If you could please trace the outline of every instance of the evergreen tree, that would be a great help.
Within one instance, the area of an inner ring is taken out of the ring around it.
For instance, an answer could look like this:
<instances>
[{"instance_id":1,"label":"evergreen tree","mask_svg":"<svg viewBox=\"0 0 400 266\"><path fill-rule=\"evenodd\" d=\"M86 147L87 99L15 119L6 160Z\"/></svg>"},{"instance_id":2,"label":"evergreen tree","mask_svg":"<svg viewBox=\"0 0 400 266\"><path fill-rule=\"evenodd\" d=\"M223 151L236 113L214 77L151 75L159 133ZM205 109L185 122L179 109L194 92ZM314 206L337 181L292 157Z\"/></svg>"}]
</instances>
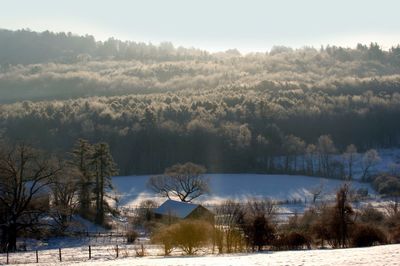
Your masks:
<instances>
[{"instance_id":1,"label":"evergreen tree","mask_svg":"<svg viewBox=\"0 0 400 266\"><path fill-rule=\"evenodd\" d=\"M93 148L91 144L86 140L82 139L78 139L76 143L72 152L72 158L71 163L79 169L80 173L80 177L78 182L79 190L78 196L79 198L79 211L82 216L86 217L90 209L91 199L91 195L93 188L94 183L93 180L94 175L91 169L91 160L93 152Z\"/></svg>"},{"instance_id":2,"label":"evergreen tree","mask_svg":"<svg viewBox=\"0 0 400 266\"><path fill-rule=\"evenodd\" d=\"M94 189L95 199L95 205L96 215L95 222L98 224L104 224L104 219L105 209L109 206L105 200L106 192L107 189L112 189L111 177L119 173L115 163L110 151L108 144L103 142L94 145L91 164L93 168L95 179L95 185Z\"/></svg>"}]
</instances>

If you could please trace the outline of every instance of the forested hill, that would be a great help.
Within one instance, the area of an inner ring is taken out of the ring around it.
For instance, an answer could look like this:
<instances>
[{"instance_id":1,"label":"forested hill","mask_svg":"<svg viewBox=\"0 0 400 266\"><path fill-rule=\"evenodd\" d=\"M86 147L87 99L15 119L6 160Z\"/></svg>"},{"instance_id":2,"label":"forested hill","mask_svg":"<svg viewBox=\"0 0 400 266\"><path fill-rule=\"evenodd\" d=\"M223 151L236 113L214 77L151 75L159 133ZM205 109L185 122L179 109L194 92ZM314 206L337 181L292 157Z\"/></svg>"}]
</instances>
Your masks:
<instances>
[{"instance_id":1,"label":"forested hill","mask_svg":"<svg viewBox=\"0 0 400 266\"><path fill-rule=\"evenodd\" d=\"M51 151L68 151L76 139L85 138L93 142L104 141L108 142L122 174L143 173L161 173L164 168L177 162L192 161L206 166L212 172L274 172L279 171L271 160L277 156L294 156L308 153L310 157L317 156L324 146L320 142L320 135L330 135L333 142L329 149L330 153L343 152L347 145L354 143L361 152L367 148L392 147L400 144L400 93L389 91L399 87L391 87L385 92L374 92L369 90L361 94L354 93L349 89L346 95L296 87L270 88L270 83L252 88L236 88L174 93L85 98L63 101L30 102L26 101L7 105L0 105L1 137L13 140L25 140ZM364 84L367 89L380 84L374 82Z\"/></svg>"},{"instance_id":2,"label":"forested hill","mask_svg":"<svg viewBox=\"0 0 400 266\"><path fill-rule=\"evenodd\" d=\"M320 155L326 143L330 145L329 153L341 153L350 144L355 144L361 152L369 148L392 147L400 145L400 46L384 51L376 44L360 45L355 49L335 47L292 49L285 47L276 47L267 53L242 55L234 50L213 54L194 49L176 48L167 43L157 46L111 39L105 42L96 42L93 37L50 32L10 31L2 30L0 35L0 139L11 141L23 140L52 152L69 151L77 138L85 138L92 142L107 141L122 173L159 173L172 164L189 161L204 165L212 172L269 172L290 171L278 167L272 159L283 155L289 162L302 153L312 157ZM321 174L316 172L306 174Z\"/></svg>"},{"instance_id":3,"label":"forested hill","mask_svg":"<svg viewBox=\"0 0 400 266\"><path fill-rule=\"evenodd\" d=\"M270 52L242 55L235 50L212 54L198 49L175 47L169 42L156 45L111 39L103 42L97 41L91 36L77 36L72 34L44 32L39 33L26 30L16 31L0 30L0 103L8 103L24 100L41 100L66 99L93 96L105 96L187 90L201 90L235 86L253 87L265 81L304 88L315 87L324 90L344 89L358 87L361 92L367 90L382 90L375 86L364 88L361 84L375 81L391 91L400 81L400 46L393 47L388 51L383 51L377 44L359 45L354 49L329 46L320 49L306 48L294 50L287 47L274 47Z\"/></svg>"}]
</instances>

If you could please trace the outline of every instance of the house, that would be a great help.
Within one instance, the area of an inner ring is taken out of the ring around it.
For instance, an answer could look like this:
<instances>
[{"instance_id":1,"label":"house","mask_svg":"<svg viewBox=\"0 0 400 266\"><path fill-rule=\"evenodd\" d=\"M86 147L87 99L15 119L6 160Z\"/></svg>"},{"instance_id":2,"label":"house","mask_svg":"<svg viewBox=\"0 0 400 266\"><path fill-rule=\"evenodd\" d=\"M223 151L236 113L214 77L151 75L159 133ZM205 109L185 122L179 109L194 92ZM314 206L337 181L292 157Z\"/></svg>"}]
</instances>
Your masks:
<instances>
[{"instance_id":1,"label":"house","mask_svg":"<svg viewBox=\"0 0 400 266\"><path fill-rule=\"evenodd\" d=\"M214 215L211 211L204 207L198 204L184 202L172 200L170 199L166 201L159 207L154 211L156 218L191 219L202 219L210 221L214 220Z\"/></svg>"}]
</instances>

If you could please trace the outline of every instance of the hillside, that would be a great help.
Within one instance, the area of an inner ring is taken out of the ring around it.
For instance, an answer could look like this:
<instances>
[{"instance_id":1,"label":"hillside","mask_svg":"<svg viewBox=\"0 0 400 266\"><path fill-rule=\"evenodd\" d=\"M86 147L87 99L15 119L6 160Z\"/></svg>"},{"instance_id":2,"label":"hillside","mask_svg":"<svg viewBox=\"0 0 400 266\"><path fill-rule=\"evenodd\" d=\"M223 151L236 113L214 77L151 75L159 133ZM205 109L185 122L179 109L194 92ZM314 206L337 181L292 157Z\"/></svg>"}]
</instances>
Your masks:
<instances>
[{"instance_id":1,"label":"hillside","mask_svg":"<svg viewBox=\"0 0 400 266\"><path fill-rule=\"evenodd\" d=\"M206 176L210 183L210 194L202 196L194 201L206 204L219 204L225 200L237 200L242 203L251 198L266 198L283 201L287 200L292 201L298 201L302 204L305 200L310 204L312 201L311 191L317 187L321 187L322 191L321 200L328 200L332 198L338 189L343 183L341 180L335 180L323 178L291 175L268 175L246 174L212 174ZM165 199L156 194L147 187L149 176L119 176L112 179L115 189L115 193L120 196L119 201L119 206L130 208L139 206L142 201L149 199L163 202ZM359 189L366 189L370 195L376 194L369 184L353 181L350 187L356 191ZM300 206L289 206L292 208Z\"/></svg>"},{"instance_id":2,"label":"hillside","mask_svg":"<svg viewBox=\"0 0 400 266\"><path fill-rule=\"evenodd\" d=\"M399 46L384 51L377 44L359 45L354 49L330 46L319 49L307 47L295 50L287 47L274 47L270 52L243 55L234 50L218 53L210 53L192 48L188 49L167 44L156 45L115 40L97 41L92 37L61 33L0 30L0 138L12 143L21 140L33 143L39 148L58 153L69 151L78 137L94 142L103 141L109 143L122 175L162 173L166 167L178 162L192 161L206 166L209 172L221 172L290 173L328 176L322 170L289 168L300 154L312 157L320 156L321 139L331 138L334 146L330 153L341 154L349 144L354 144L360 153L372 148L391 148L400 145L400 75ZM284 167L277 167L275 160L283 155L289 163ZM338 177L342 175L340 166L332 176Z\"/></svg>"},{"instance_id":3,"label":"hillside","mask_svg":"<svg viewBox=\"0 0 400 266\"><path fill-rule=\"evenodd\" d=\"M400 68L400 46L394 47L385 52L376 42L366 45L359 44L356 49L329 46L318 49L307 47L295 50L288 47L277 46L264 53L251 53L243 55L236 50L229 50L225 52L213 53L192 48L175 47L170 43L162 43L158 45L117 40L112 38L104 42L95 40L93 36L78 36L70 33L34 32L27 30L14 31L0 30L0 104L23 100L54 99L63 99L93 96L104 96L143 93L189 90L202 91L206 89L226 88L231 86L253 87L264 81L273 82L263 84L263 88L272 89L287 88L325 90L334 91L338 94L351 91L361 94L366 91L379 89L388 92L398 91Z\"/></svg>"}]
</instances>

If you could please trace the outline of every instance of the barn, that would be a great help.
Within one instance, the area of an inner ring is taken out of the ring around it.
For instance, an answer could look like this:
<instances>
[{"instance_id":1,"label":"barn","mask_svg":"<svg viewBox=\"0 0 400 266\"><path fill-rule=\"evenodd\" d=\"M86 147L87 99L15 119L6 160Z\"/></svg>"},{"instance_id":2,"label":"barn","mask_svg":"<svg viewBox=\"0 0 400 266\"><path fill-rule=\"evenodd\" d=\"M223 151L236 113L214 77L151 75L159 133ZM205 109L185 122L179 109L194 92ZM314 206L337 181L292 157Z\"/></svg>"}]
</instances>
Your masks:
<instances>
[{"instance_id":1,"label":"barn","mask_svg":"<svg viewBox=\"0 0 400 266\"><path fill-rule=\"evenodd\" d=\"M196 219L213 220L214 215L211 211L199 204L196 204L178 201L168 199L170 200L166 201L159 207L154 211L156 218L172 218L180 220L183 219Z\"/></svg>"}]
</instances>

